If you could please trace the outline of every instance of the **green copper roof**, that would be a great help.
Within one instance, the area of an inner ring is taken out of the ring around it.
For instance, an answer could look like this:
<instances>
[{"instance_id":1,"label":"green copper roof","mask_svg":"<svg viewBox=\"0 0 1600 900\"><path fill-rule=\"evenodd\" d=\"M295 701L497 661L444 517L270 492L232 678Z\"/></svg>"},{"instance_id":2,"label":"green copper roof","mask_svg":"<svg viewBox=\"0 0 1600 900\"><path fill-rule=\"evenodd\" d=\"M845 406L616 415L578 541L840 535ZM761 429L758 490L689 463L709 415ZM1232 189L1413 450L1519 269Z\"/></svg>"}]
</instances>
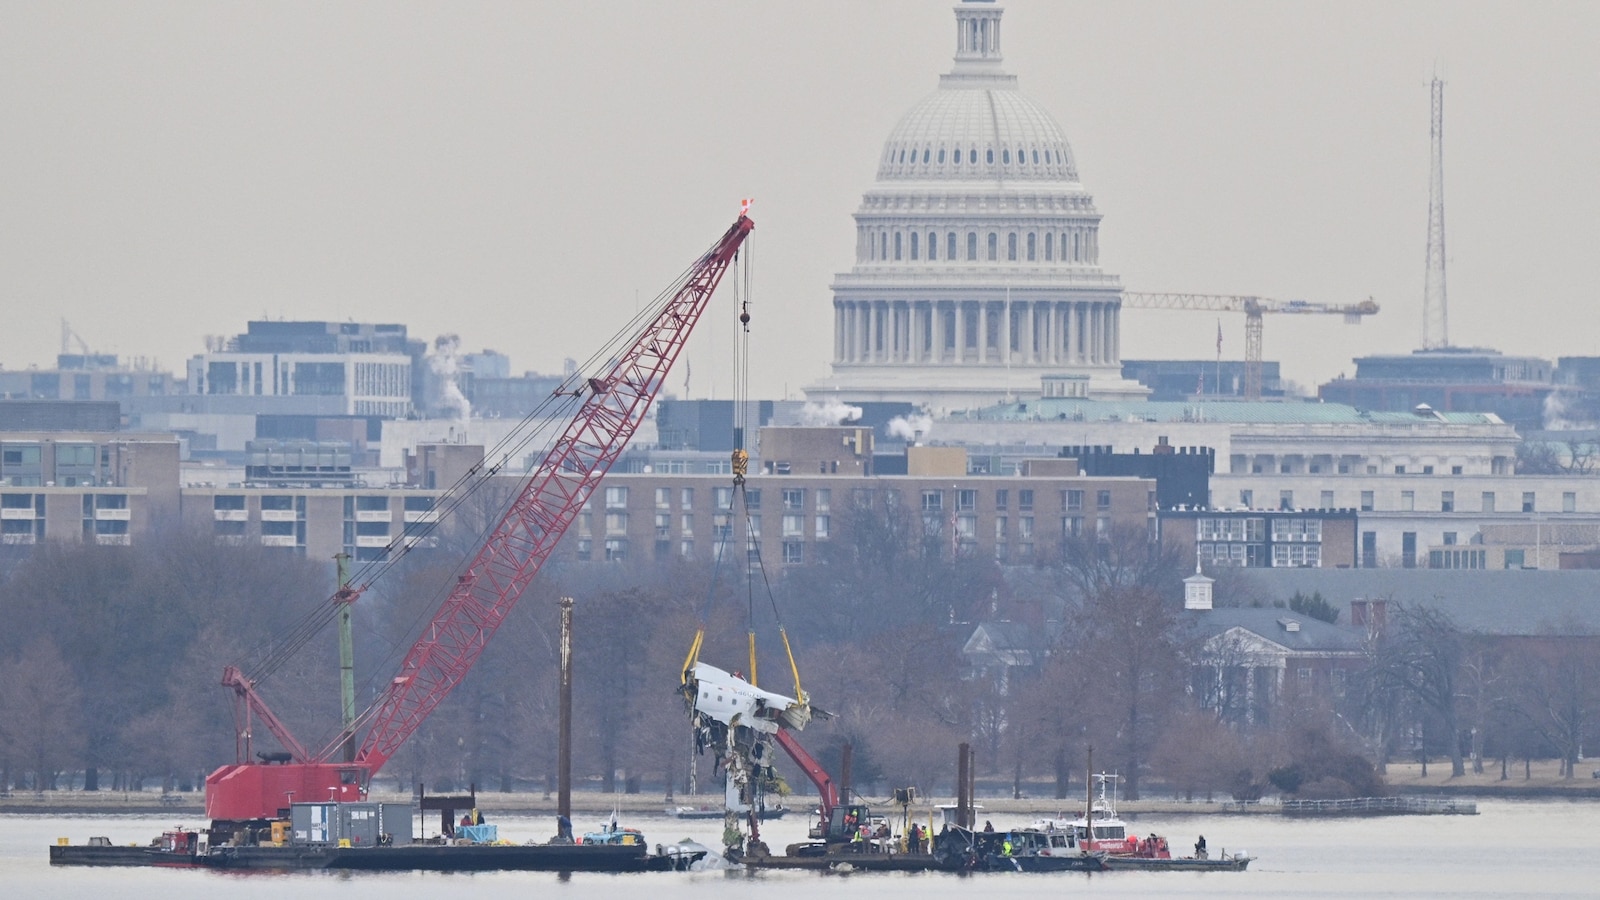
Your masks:
<instances>
[{"instance_id":1,"label":"green copper roof","mask_svg":"<svg viewBox=\"0 0 1600 900\"><path fill-rule=\"evenodd\" d=\"M1317 401L1218 401L1196 402L1099 401L1076 398L1043 398L999 405L953 415L953 419L964 418L991 421L1046 421L1051 420L1105 422L1210 422L1228 424L1354 424L1409 425L1421 423L1460 425L1499 425L1505 423L1492 413L1460 412L1394 412L1361 410L1347 405Z\"/></svg>"}]
</instances>

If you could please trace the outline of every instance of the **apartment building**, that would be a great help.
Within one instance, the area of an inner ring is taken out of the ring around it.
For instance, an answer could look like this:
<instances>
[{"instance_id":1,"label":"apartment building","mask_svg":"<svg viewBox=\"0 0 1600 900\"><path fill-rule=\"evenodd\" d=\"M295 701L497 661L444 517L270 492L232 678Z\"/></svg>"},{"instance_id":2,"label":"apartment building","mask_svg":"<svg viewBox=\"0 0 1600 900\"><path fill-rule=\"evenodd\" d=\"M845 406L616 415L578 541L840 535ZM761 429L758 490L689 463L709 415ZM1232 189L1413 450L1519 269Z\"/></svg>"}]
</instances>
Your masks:
<instances>
[{"instance_id":1,"label":"apartment building","mask_svg":"<svg viewBox=\"0 0 1600 900\"><path fill-rule=\"evenodd\" d=\"M49 539L81 539L103 544L128 544L162 518L177 514L180 502L178 484L179 444L171 435L131 435L84 432L0 432L0 544L30 545Z\"/></svg>"}]
</instances>

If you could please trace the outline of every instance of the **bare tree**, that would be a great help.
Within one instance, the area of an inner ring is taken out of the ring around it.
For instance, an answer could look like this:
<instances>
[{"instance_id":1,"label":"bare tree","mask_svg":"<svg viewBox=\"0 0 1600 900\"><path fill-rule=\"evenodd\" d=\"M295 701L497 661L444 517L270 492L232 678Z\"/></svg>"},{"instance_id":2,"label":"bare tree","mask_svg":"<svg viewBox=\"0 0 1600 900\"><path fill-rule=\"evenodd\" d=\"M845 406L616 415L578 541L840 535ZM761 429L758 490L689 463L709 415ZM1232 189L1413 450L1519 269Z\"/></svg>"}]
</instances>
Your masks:
<instances>
[{"instance_id":1,"label":"bare tree","mask_svg":"<svg viewBox=\"0 0 1600 900\"><path fill-rule=\"evenodd\" d=\"M1513 706L1536 733L1559 753L1563 777L1572 778L1586 738L1591 736L1600 713L1600 650L1592 636L1580 634L1544 635L1522 640L1514 654L1514 670L1518 673L1513 686Z\"/></svg>"},{"instance_id":2,"label":"bare tree","mask_svg":"<svg viewBox=\"0 0 1600 900\"><path fill-rule=\"evenodd\" d=\"M1129 798L1137 798L1142 774L1149 763L1166 722L1184 695L1188 658L1178 636L1177 619L1170 603L1149 588L1128 587L1096 593L1069 622L1058 651L1060 687L1074 691L1080 707L1079 718L1086 733L1125 776Z\"/></svg>"},{"instance_id":3,"label":"bare tree","mask_svg":"<svg viewBox=\"0 0 1600 900\"><path fill-rule=\"evenodd\" d=\"M81 715L83 694L73 673L51 640L41 639L26 648L17 660L0 666L0 744L6 757L18 768L32 773L32 787L36 790L56 789L59 773L82 764L87 735Z\"/></svg>"},{"instance_id":4,"label":"bare tree","mask_svg":"<svg viewBox=\"0 0 1600 900\"><path fill-rule=\"evenodd\" d=\"M1484 770L1483 761L1486 744L1492 731L1502 726L1505 717L1496 714L1508 704L1512 687L1500 643L1474 636L1467 641L1462 660L1459 693L1462 714L1470 735L1470 756L1473 772L1480 775Z\"/></svg>"},{"instance_id":5,"label":"bare tree","mask_svg":"<svg viewBox=\"0 0 1600 900\"><path fill-rule=\"evenodd\" d=\"M1445 736L1453 777L1464 776L1465 769L1459 733L1458 686L1466 645L1465 636L1446 613L1434 606L1397 604L1391 607L1388 626L1379 637L1369 687L1375 695L1404 692L1438 717Z\"/></svg>"}]
</instances>

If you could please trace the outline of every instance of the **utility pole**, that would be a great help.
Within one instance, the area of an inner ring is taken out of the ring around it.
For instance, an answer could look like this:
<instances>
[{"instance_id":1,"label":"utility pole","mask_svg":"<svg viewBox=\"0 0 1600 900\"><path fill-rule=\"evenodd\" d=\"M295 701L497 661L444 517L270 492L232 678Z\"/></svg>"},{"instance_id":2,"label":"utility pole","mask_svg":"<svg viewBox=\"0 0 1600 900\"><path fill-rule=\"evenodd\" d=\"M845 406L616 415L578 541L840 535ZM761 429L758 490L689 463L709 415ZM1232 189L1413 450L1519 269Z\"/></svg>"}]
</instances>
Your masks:
<instances>
[{"instance_id":1,"label":"utility pole","mask_svg":"<svg viewBox=\"0 0 1600 900\"><path fill-rule=\"evenodd\" d=\"M1446 257L1443 186L1444 182L1442 154L1443 81L1435 77L1431 83L1431 150L1430 193L1424 295L1423 350L1449 348L1446 282Z\"/></svg>"},{"instance_id":2,"label":"utility pole","mask_svg":"<svg viewBox=\"0 0 1600 900\"><path fill-rule=\"evenodd\" d=\"M356 748L353 730L356 714L353 662L352 606L358 594L350 590L350 556L342 552L335 556L338 586L336 597L339 603L338 622L342 724L345 737L343 742L342 753L345 763L355 762Z\"/></svg>"},{"instance_id":3,"label":"utility pole","mask_svg":"<svg viewBox=\"0 0 1600 900\"><path fill-rule=\"evenodd\" d=\"M561 822L570 822L571 815L572 683L572 617L574 602L571 597L563 597L559 599L560 617L560 701L558 747L558 817ZM566 838L570 841L571 835L567 833Z\"/></svg>"}]
</instances>

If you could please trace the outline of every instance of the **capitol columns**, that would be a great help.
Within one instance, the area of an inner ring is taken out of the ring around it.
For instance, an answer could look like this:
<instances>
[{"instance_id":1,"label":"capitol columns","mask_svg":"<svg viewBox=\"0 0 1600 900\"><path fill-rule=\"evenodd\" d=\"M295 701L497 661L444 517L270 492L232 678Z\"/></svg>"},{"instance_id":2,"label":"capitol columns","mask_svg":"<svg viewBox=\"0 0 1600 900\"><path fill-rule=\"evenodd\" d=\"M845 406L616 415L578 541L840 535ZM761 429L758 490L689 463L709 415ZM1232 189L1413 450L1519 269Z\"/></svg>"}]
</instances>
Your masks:
<instances>
[{"instance_id":1,"label":"capitol columns","mask_svg":"<svg viewBox=\"0 0 1600 900\"><path fill-rule=\"evenodd\" d=\"M976 301L977 309L976 362L982 364L987 362L987 341L989 330L988 326L989 310L989 304L984 301Z\"/></svg>"},{"instance_id":2,"label":"capitol columns","mask_svg":"<svg viewBox=\"0 0 1600 900\"><path fill-rule=\"evenodd\" d=\"M1109 306L1111 315L1111 326L1110 345L1112 356L1110 363L1120 363L1120 303L1114 303Z\"/></svg>"},{"instance_id":3,"label":"capitol columns","mask_svg":"<svg viewBox=\"0 0 1600 900\"><path fill-rule=\"evenodd\" d=\"M962 301L955 301L954 305L955 335L955 350L952 362L960 364L965 362L966 336L966 304Z\"/></svg>"},{"instance_id":4,"label":"capitol columns","mask_svg":"<svg viewBox=\"0 0 1600 900\"><path fill-rule=\"evenodd\" d=\"M1022 358L1023 364L1033 364L1037 362L1035 338L1035 321L1037 313L1037 304L1031 301L1024 301L1025 316L1023 322L1023 332L1020 338L1022 345Z\"/></svg>"},{"instance_id":5,"label":"capitol columns","mask_svg":"<svg viewBox=\"0 0 1600 900\"><path fill-rule=\"evenodd\" d=\"M878 321L877 311L871 301L863 303L866 321L864 332L865 343L862 356L863 362L876 362L876 353Z\"/></svg>"},{"instance_id":6,"label":"capitol columns","mask_svg":"<svg viewBox=\"0 0 1600 900\"><path fill-rule=\"evenodd\" d=\"M834 362L849 362L845 358L845 349L848 344L848 339L845 334L845 302L840 299L835 299L834 304Z\"/></svg>"}]
</instances>

